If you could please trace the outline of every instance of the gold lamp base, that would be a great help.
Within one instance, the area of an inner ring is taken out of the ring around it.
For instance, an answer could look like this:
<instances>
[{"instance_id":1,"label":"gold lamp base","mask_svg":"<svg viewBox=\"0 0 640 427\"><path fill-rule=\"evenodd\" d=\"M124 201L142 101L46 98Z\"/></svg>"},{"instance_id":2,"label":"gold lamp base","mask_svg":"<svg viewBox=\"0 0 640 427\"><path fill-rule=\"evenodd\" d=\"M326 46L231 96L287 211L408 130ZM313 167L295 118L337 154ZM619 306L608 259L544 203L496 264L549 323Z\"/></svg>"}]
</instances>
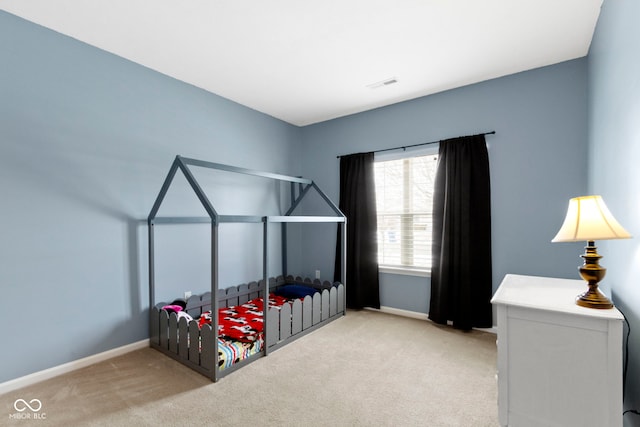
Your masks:
<instances>
[{"instance_id":1,"label":"gold lamp base","mask_svg":"<svg viewBox=\"0 0 640 427\"><path fill-rule=\"evenodd\" d=\"M576 297L576 304L585 307L589 308L602 309L608 309L613 308L613 303L604 295L596 288L594 289L590 288L589 290L581 294Z\"/></svg>"},{"instance_id":2,"label":"gold lamp base","mask_svg":"<svg viewBox=\"0 0 640 427\"><path fill-rule=\"evenodd\" d=\"M599 261L602 256L597 253L597 249L593 241L588 241L587 245L585 248L585 253L581 256L584 260L584 264L579 269L580 274L583 279L588 282L589 289L576 297L576 304L584 307L598 309L608 309L613 308L613 304L598 288L598 284L604 277L606 273L606 269L599 265Z\"/></svg>"}]
</instances>

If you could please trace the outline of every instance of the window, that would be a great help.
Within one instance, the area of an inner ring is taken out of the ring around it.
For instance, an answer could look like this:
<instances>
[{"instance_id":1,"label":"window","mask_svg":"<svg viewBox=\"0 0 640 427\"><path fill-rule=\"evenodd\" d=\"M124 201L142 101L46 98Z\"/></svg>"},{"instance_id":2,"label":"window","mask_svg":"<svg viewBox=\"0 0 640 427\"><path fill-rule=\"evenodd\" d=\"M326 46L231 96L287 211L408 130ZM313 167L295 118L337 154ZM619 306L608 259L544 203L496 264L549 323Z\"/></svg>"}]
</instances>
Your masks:
<instances>
[{"instance_id":1,"label":"window","mask_svg":"<svg viewBox=\"0 0 640 427\"><path fill-rule=\"evenodd\" d=\"M429 272L431 268L432 218L433 191L437 164L437 155L432 154L400 159L376 161L375 166L378 242L378 260L381 268L388 267L395 269Z\"/></svg>"}]
</instances>

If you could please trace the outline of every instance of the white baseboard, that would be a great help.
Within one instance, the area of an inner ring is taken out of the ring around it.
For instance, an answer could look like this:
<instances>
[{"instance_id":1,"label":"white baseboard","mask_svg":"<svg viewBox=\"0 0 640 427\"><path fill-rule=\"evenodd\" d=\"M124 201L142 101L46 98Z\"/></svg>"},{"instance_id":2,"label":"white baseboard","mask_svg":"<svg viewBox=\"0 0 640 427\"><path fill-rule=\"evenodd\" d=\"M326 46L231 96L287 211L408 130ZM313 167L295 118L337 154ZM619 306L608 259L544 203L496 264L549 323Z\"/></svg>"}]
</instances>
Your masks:
<instances>
[{"instance_id":1,"label":"white baseboard","mask_svg":"<svg viewBox=\"0 0 640 427\"><path fill-rule=\"evenodd\" d=\"M472 329L477 330L492 333L497 335L498 330L496 325L495 327L495 325L489 328L474 328Z\"/></svg>"},{"instance_id":2,"label":"white baseboard","mask_svg":"<svg viewBox=\"0 0 640 427\"><path fill-rule=\"evenodd\" d=\"M385 306L381 306L379 310L381 312L400 316L417 319L422 320L428 320L428 315L425 313L417 312L406 310Z\"/></svg>"},{"instance_id":3,"label":"white baseboard","mask_svg":"<svg viewBox=\"0 0 640 427\"><path fill-rule=\"evenodd\" d=\"M428 314L424 313L411 311L385 306L381 306L380 309L368 308L367 309L395 315L417 319L430 321L428 318ZM498 327L494 326L490 328L473 328L473 329L487 332L497 334L497 328ZM451 322L448 323L451 324Z\"/></svg>"},{"instance_id":4,"label":"white baseboard","mask_svg":"<svg viewBox=\"0 0 640 427\"><path fill-rule=\"evenodd\" d=\"M128 353L132 351L148 347L150 343L148 338L140 341L123 346L97 354L80 359L37 372L5 382L0 384L0 395L61 375L67 373Z\"/></svg>"}]
</instances>

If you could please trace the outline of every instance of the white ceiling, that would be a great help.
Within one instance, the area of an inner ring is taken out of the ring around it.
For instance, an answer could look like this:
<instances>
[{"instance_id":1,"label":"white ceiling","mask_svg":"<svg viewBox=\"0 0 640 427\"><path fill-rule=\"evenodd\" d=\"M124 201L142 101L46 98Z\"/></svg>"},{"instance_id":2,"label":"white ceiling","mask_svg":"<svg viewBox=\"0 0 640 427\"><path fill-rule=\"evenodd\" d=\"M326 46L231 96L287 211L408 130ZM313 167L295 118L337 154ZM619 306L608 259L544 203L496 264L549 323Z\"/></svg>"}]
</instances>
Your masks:
<instances>
[{"instance_id":1,"label":"white ceiling","mask_svg":"<svg viewBox=\"0 0 640 427\"><path fill-rule=\"evenodd\" d=\"M228 0L0 0L1 9L287 122L302 126L526 70L585 56L588 51L603 0ZM372 89L368 85L396 78L397 83Z\"/></svg>"}]
</instances>

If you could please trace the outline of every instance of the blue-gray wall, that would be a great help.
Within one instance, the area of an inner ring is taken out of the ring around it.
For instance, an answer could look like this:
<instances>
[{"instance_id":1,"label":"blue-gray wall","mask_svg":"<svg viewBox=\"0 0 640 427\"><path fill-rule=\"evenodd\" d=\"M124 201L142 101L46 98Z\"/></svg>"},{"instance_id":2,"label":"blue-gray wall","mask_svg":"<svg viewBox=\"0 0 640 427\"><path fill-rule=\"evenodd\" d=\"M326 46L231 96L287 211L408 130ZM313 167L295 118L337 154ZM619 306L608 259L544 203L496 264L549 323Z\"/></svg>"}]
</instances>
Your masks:
<instances>
[{"instance_id":1,"label":"blue-gray wall","mask_svg":"<svg viewBox=\"0 0 640 427\"><path fill-rule=\"evenodd\" d=\"M632 334L630 338L629 361L625 407L640 410L640 25L640 3L635 0L605 0L588 57L589 119L589 188L590 192L602 195L609 208L622 225L635 237L631 240L599 241L599 253L604 256L601 262L607 269L607 276L603 281L612 291L614 302L624 313L630 322ZM629 414L625 416L625 426L640 426L640 416Z\"/></svg>"},{"instance_id":2,"label":"blue-gray wall","mask_svg":"<svg viewBox=\"0 0 640 427\"><path fill-rule=\"evenodd\" d=\"M584 193L587 183L587 106L586 59L582 58L465 87L314 125L303 128L303 161L306 175L312 178L334 198L338 199L339 164L336 155L394 147L495 130L497 134L487 136L491 169L493 264L493 288L497 288L505 274L514 273L558 277L576 278L582 245L549 243L563 222L569 198ZM426 313L428 308L429 279L381 273L381 304L395 308ZM333 242L306 235L303 241L313 241L314 245L305 252L302 265L308 269L332 269L332 263L321 254L334 253Z\"/></svg>"},{"instance_id":3,"label":"blue-gray wall","mask_svg":"<svg viewBox=\"0 0 640 427\"><path fill-rule=\"evenodd\" d=\"M0 11L0 278L4 351L0 352L0 382L42 370L146 338L148 305L145 220L175 154L298 176L300 129ZM183 256L183 247L208 250L206 238L191 245L173 242L170 234L162 256L179 261L179 267L203 267L199 277L209 277L206 255L193 260ZM235 257L224 263L231 285L246 280L235 277L249 271L253 280L262 277L249 270L261 267L250 259ZM176 271L175 294L192 288L191 268ZM253 245L244 239L221 241L226 253ZM237 191L222 197L221 202L238 203ZM260 240L253 247L260 249Z\"/></svg>"}]
</instances>

